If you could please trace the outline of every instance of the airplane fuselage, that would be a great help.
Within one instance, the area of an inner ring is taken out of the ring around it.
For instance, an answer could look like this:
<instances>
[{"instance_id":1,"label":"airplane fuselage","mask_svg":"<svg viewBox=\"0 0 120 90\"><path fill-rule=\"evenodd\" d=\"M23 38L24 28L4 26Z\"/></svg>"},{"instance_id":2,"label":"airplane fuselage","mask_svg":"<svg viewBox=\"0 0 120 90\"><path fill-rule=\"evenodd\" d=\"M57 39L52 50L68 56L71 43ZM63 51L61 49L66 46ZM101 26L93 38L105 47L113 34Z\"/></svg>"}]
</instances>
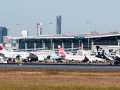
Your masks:
<instances>
[{"instance_id":1,"label":"airplane fuselage","mask_svg":"<svg viewBox=\"0 0 120 90\"><path fill-rule=\"evenodd\" d=\"M72 60L76 60L83 61L85 57L84 56L80 56L74 55L76 56L66 55L68 56L64 59Z\"/></svg>"},{"instance_id":2,"label":"airplane fuselage","mask_svg":"<svg viewBox=\"0 0 120 90\"><path fill-rule=\"evenodd\" d=\"M12 59L16 59L18 55L19 56L21 56L18 58L27 59L26 57L30 56L29 55L29 53L25 52L3 52L4 56L4 57Z\"/></svg>"},{"instance_id":3,"label":"airplane fuselage","mask_svg":"<svg viewBox=\"0 0 120 90\"><path fill-rule=\"evenodd\" d=\"M38 55L43 56L46 60L49 55L50 57L50 59L59 59L60 58L57 54L49 52L30 52L36 55Z\"/></svg>"}]
</instances>

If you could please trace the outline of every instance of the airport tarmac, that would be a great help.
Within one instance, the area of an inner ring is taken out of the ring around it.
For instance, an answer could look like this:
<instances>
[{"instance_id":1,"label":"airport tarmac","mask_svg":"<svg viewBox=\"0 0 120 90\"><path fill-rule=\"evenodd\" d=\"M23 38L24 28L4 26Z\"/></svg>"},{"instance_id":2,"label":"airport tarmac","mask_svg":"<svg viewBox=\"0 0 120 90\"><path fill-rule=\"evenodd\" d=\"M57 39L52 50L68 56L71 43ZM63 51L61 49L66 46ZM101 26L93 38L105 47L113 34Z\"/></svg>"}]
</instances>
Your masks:
<instances>
[{"instance_id":1,"label":"airport tarmac","mask_svg":"<svg viewBox=\"0 0 120 90\"><path fill-rule=\"evenodd\" d=\"M14 64L12 63L8 64L0 64L0 69L39 69L44 70L48 69L53 70L88 70L103 71L120 71L120 66L119 65L117 66L111 66L107 64L97 64L99 65L91 64L23 64L21 65L17 63Z\"/></svg>"}]
</instances>

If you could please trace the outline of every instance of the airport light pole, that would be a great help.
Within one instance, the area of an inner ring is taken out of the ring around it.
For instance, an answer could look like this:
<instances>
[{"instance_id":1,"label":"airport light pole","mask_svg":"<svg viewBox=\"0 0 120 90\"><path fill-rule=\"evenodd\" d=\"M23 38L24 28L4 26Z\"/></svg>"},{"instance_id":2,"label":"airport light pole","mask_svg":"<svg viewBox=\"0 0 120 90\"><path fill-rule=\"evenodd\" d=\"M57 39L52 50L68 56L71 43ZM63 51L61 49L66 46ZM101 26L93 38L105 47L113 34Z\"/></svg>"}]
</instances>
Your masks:
<instances>
[{"instance_id":1,"label":"airport light pole","mask_svg":"<svg viewBox=\"0 0 120 90\"><path fill-rule=\"evenodd\" d=\"M88 23L88 51L89 49L89 23L91 22L85 22Z\"/></svg>"},{"instance_id":2,"label":"airport light pole","mask_svg":"<svg viewBox=\"0 0 120 90\"><path fill-rule=\"evenodd\" d=\"M51 51L52 49L52 24L54 23L48 23L51 24Z\"/></svg>"},{"instance_id":3,"label":"airport light pole","mask_svg":"<svg viewBox=\"0 0 120 90\"><path fill-rule=\"evenodd\" d=\"M19 48L19 25L21 24L17 24L18 26L18 50Z\"/></svg>"}]
</instances>

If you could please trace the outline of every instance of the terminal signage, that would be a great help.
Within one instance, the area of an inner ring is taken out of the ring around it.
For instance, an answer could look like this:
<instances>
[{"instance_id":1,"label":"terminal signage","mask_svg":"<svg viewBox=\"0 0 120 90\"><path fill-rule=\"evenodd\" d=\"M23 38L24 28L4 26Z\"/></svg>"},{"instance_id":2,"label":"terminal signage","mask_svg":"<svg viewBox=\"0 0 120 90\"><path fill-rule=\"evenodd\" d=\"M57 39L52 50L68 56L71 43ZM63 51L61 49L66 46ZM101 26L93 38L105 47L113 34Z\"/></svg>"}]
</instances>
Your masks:
<instances>
[{"instance_id":1,"label":"terminal signage","mask_svg":"<svg viewBox=\"0 0 120 90\"><path fill-rule=\"evenodd\" d=\"M74 38L85 38L85 36L74 36Z\"/></svg>"}]
</instances>

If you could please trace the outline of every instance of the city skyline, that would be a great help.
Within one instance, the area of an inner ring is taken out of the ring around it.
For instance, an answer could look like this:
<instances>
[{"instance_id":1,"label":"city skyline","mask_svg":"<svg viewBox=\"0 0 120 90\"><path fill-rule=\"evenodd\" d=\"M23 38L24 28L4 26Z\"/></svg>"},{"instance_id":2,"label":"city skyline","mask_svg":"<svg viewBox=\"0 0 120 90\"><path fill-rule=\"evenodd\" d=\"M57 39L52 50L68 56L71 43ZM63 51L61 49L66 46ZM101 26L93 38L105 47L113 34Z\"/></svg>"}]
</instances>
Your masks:
<instances>
[{"instance_id":1,"label":"city skyline","mask_svg":"<svg viewBox=\"0 0 120 90\"><path fill-rule=\"evenodd\" d=\"M37 1L29 0L22 1L24 0L17 1L15 0L8 1L4 1L2 0L1 2L0 9L1 13L0 18L0 27L2 27L3 26L8 28L8 35L11 36L18 36L18 28L17 24L19 23L19 36L21 32L21 30L28 30L30 37L32 34L32 36L36 35L36 23L40 22L41 24L42 22L42 30L43 28L42 34L50 34L51 32L51 27L49 24L49 23L53 23L52 26L52 34L56 34L56 16L61 15L62 19L61 32L61 34L78 33L84 33L88 32L88 26L86 22L90 22L89 29L91 33L91 31L104 32L109 32L116 31L116 30L120 31L120 14L119 10L120 6L119 5L120 1L118 0L98 0L100 1L92 0L74 0L76 1L70 0L49 0L51 1L45 0L35 0Z\"/></svg>"}]
</instances>

